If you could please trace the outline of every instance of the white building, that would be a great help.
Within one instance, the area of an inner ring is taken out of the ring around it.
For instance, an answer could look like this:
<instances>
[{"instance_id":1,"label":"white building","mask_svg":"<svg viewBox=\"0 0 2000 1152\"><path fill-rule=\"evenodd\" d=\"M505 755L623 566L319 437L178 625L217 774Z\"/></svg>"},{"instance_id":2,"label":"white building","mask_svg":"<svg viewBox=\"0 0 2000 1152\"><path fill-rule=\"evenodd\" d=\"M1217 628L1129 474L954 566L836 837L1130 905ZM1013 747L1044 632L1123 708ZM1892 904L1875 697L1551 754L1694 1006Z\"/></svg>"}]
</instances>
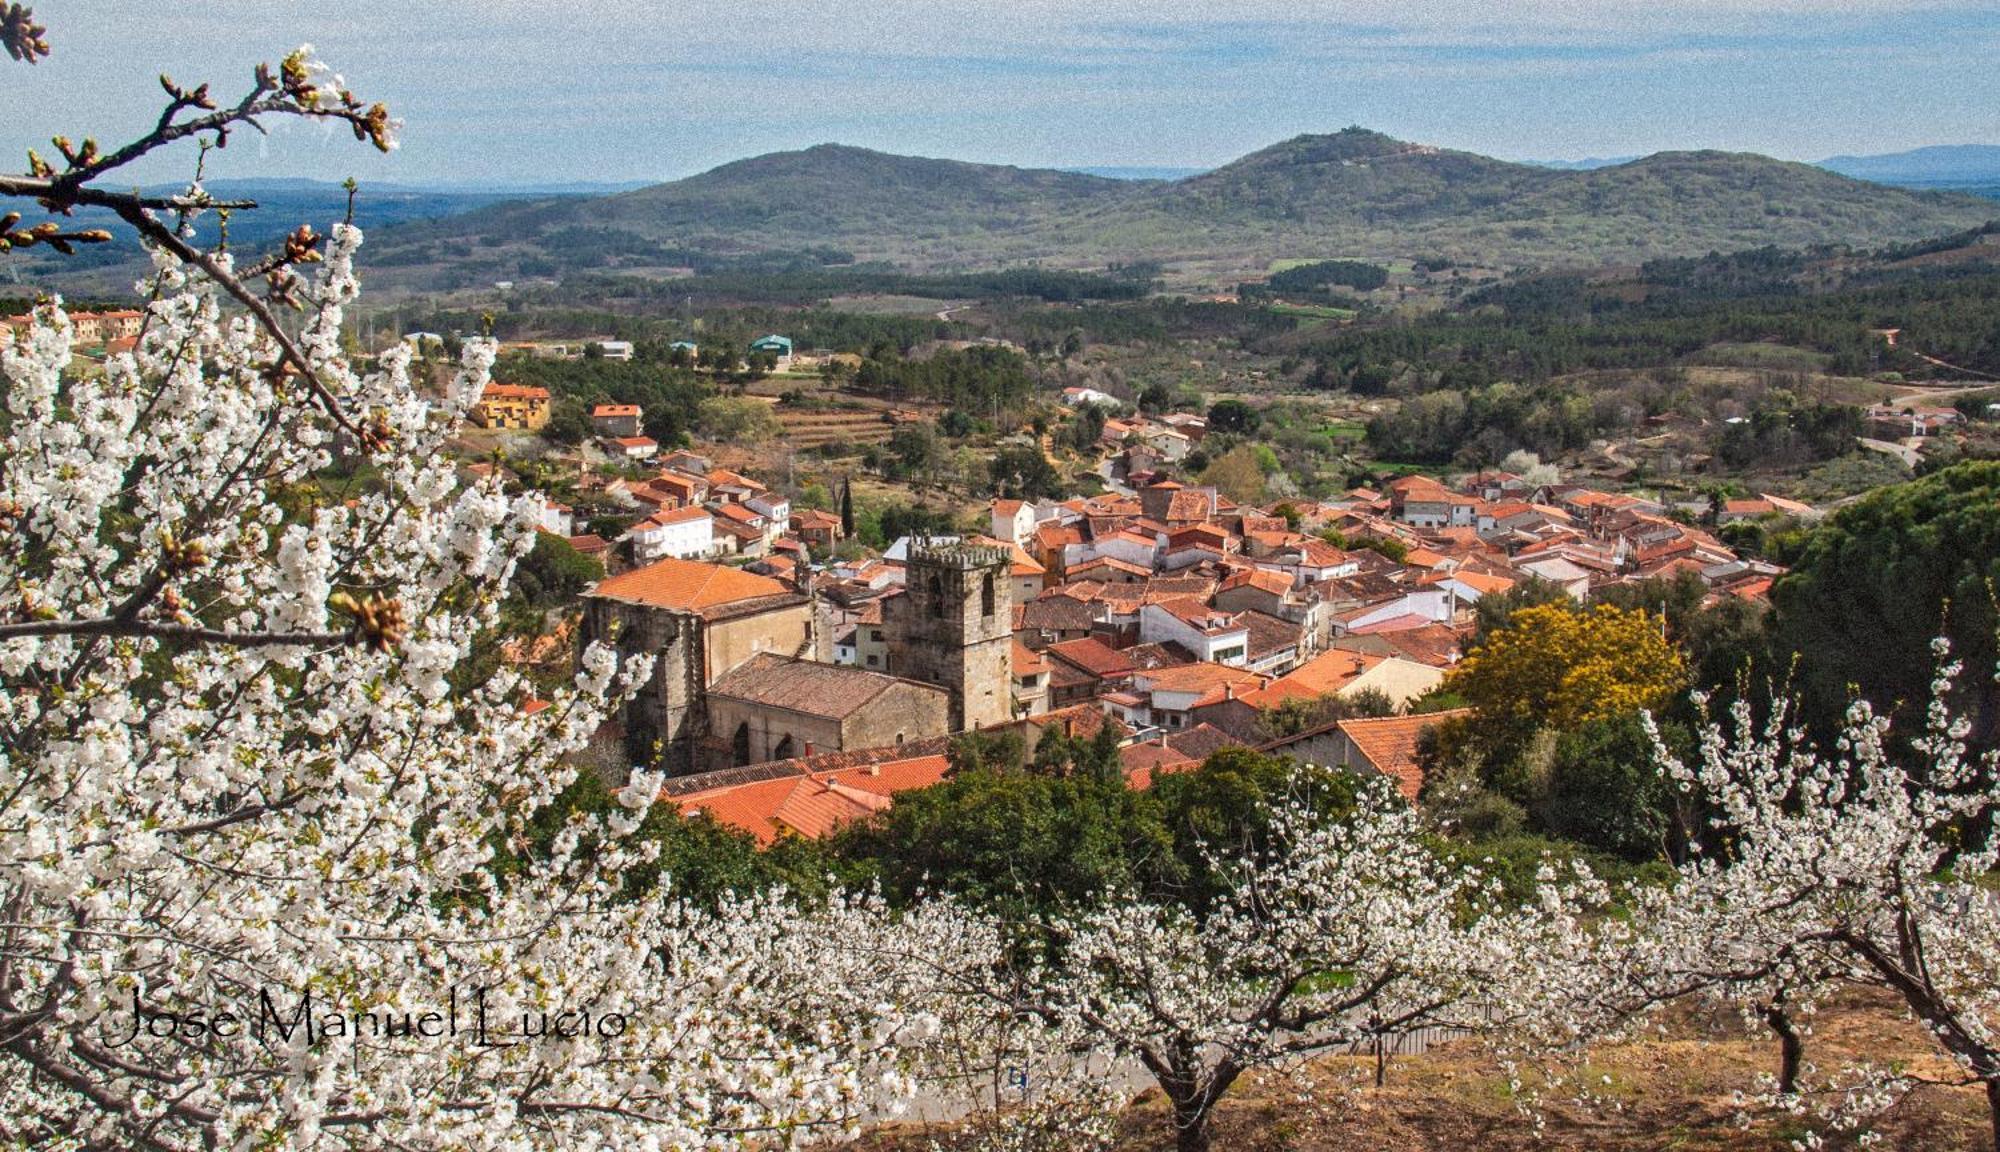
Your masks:
<instances>
[{"instance_id":1,"label":"white building","mask_svg":"<svg viewBox=\"0 0 2000 1152\"><path fill-rule=\"evenodd\" d=\"M991 508L991 535L998 540L1017 545L1022 544L1032 535L1036 522L1034 505L1024 501L1008 499L997 499Z\"/></svg>"},{"instance_id":2,"label":"white building","mask_svg":"<svg viewBox=\"0 0 2000 1152\"><path fill-rule=\"evenodd\" d=\"M544 498L537 522L541 530L565 537L575 535L574 514L570 506Z\"/></svg>"},{"instance_id":3,"label":"white building","mask_svg":"<svg viewBox=\"0 0 2000 1152\"><path fill-rule=\"evenodd\" d=\"M1199 661L1239 666L1245 663L1248 651L1249 635L1247 626L1237 623L1236 615L1210 608L1190 598L1143 605L1139 613L1139 634L1141 643L1175 642L1195 655Z\"/></svg>"},{"instance_id":4,"label":"white building","mask_svg":"<svg viewBox=\"0 0 2000 1152\"><path fill-rule=\"evenodd\" d=\"M666 557L693 559L711 555L716 549L713 518L701 507L688 507L659 513L632 526L626 534L632 542L635 561L643 565Z\"/></svg>"},{"instance_id":5,"label":"white building","mask_svg":"<svg viewBox=\"0 0 2000 1152\"><path fill-rule=\"evenodd\" d=\"M1085 387L1066 387L1063 391L1063 403L1070 407L1078 407L1088 404L1114 408L1123 408L1121 402L1109 394L1093 388Z\"/></svg>"}]
</instances>

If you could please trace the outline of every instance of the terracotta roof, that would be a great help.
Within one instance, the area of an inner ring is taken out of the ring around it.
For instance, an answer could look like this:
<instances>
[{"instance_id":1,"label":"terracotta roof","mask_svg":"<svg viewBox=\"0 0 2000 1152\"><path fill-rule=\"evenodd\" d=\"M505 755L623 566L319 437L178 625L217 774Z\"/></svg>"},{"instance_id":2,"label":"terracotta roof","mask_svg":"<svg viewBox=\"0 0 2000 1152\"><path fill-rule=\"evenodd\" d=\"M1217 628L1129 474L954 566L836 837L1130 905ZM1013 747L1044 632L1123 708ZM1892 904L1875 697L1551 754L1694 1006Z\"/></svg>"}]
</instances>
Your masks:
<instances>
[{"instance_id":1,"label":"terracotta roof","mask_svg":"<svg viewBox=\"0 0 2000 1152\"><path fill-rule=\"evenodd\" d=\"M601 418L627 416L637 416L641 414L640 406L633 404L600 404L593 407L591 414L593 418Z\"/></svg>"},{"instance_id":2,"label":"terracotta roof","mask_svg":"<svg viewBox=\"0 0 2000 1152\"><path fill-rule=\"evenodd\" d=\"M1085 573L1096 569L1107 568L1113 571L1134 575L1147 576L1151 574L1151 570L1143 566L1125 561L1109 556L1101 556L1072 566L1065 571L1072 573Z\"/></svg>"},{"instance_id":3,"label":"terracotta roof","mask_svg":"<svg viewBox=\"0 0 2000 1152\"><path fill-rule=\"evenodd\" d=\"M600 581L587 595L680 610L696 611L790 594L792 590L780 581L720 565L670 558Z\"/></svg>"},{"instance_id":4,"label":"terracotta roof","mask_svg":"<svg viewBox=\"0 0 2000 1152\"><path fill-rule=\"evenodd\" d=\"M1188 521L1204 521L1212 512L1212 503L1209 493L1201 490L1184 490L1175 493L1170 499L1166 511L1166 519L1171 522Z\"/></svg>"},{"instance_id":5,"label":"terracotta roof","mask_svg":"<svg viewBox=\"0 0 2000 1152\"><path fill-rule=\"evenodd\" d=\"M1293 588L1293 579L1286 574L1265 569L1251 569L1234 572L1222 581L1217 591L1223 593L1246 585L1279 597L1287 595Z\"/></svg>"},{"instance_id":6,"label":"terracotta roof","mask_svg":"<svg viewBox=\"0 0 2000 1152\"><path fill-rule=\"evenodd\" d=\"M1381 639L1406 658L1429 666L1442 668L1451 666L1460 652L1460 637L1454 630L1443 624L1427 622L1419 627L1380 632Z\"/></svg>"},{"instance_id":7,"label":"terracotta roof","mask_svg":"<svg viewBox=\"0 0 2000 1152\"><path fill-rule=\"evenodd\" d=\"M973 535L970 539L975 543L1006 549L1011 557L1011 575L1018 577L1044 575L1046 571L1045 567L1033 558L1019 543L983 535Z\"/></svg>"},{"instance_id":8,"label":"terracotta roof","mask_svg":"<svg viewBox=\"0 0 2000 1152\"><path fill-rule=\"evenodd\" d=\"M488 383L482 393L482 399L545 400L549 398L549 391L544 387L497 383Z\"/></svg>"},{"instance_id":9,"label":"terracotta roof","mask_svg":"<svg viewBox=\"0 0 2000 1152\"><path fill-rule=\"evenodd\" d=\"M898 684L910 684L929 692L943 693L944 689L841 664L822 664L761 652L728 671L707 690L710 695L842 721L867 706L869 702Z\"/></svg>"},{"instance_id":10,"label":"terracotta roof","mask_svg":"<svg viewBox=\"0 0 2000 1152\"><path fill-rule=\"evenodd\" d=\"M1238 614L1213 608L1196 597L1177 596L1153 602L1153 605L1169 613L1191 628L1209 636L1223 635L1243 629L1237 618Z\"/></svg>"},{"instance_id":11,"label":"terracotta roof","mask_svg":"<svg viewBox=\"0 0 2000 1152\"><path fill-rule=\"evenodd\" d=\"M824 511L808 509L794 512L791 518L794 526L802 530L809 528L837 528L841 523L840 517Z\"/></svg>"},{"instance_id":12,"label":"terracotta roof","mask_svg":"<svg viewBox=\"0 0 2000 1152\"><path fill-rule=\"evenodd\" d=\"M1148 789L1156 776L1177 770L1186 770L1200 763L1199 759L1158 740L1148 740L1122 747L1119 751L1119 758L1130 788L1142 791Z\"/></svg>"},{"instance_id":13,"label":"terracotta roof","mask_svg":"<svg viewBox=\"0 0 2000 1152\"><path fill-rule=\"evenodd\" d=\"M1384 656L1336 649L1325 652L1257 691L1238 697L1258 709L1275 707L1290 699L1313 699L1338 692L1384 661Z\"/></svg>"},{"instance_id":14,"label":"terracotta roof","mask_svg":"<svg viewBox=\"0 0 2000 1152\"><path fill-rule=\"evenodd\" d=\"M1130 674L1135 667L1126 655L1092 636L1054 644L1046 649L1045 653L1099 678L1114 678Z\"/></svg>"},{"instance_id":15,"label":"terracotta roof","mask_svg":"<svg viewBox=\"0 0 2000 1152\"><path fill-rule=\"evenodd\" d=\"M1348 738L1358 755L1378 771L1394 780L1400 792L1412 802L1418 798L1423 782L1423 772L1416 755L1420 738L1423 732L1446 720L1469 714L1469 709L1410 716L1340 720L1337 728Z\"/></svg>"},{"instance_id":16,"label":"terracotta roof","mask_svg":"<svg viewBox=\"0 0 2000 1152\"><path fill-rule=\"evenodd\" d=\"M1420 613L1407 612L1365 625L1351 629L1353 635L1377 635L1414 630L1437 624L1436 620Z\"/></svg>"},{"instance_id":17,"label":"terracotta roof","mask_svg":"<svg viewBox=\"0 0 2000 1152\"><path fill-rule=\"evenodd\" d=\"M648 483L673 492L684 497L698 491L704 483L701 479L680 474L670 469L664 469Z\"/></svg>"},{"instance_id":18,"label":"terracotta roof","mask_svg":"<svg viewBox=\"0 0 2000 1152\"><path fill-rule=\"evenodd\" d=\"M726 782L704 790L684 792L672 799L684 816L704 814L718 822L748 832L764 846L787 834L816 838L826 836L844 824L888 808L895 794L939 783L950 768L946 756L938 754L884 760L822 772L806 773L797 767L780 775ZM800 762L788 760L780 764L794 767Z\"/></svg>"},{"instance_id":19,"label":"terracotta roof","mask_svg":"<svg viewBox=\"0 0 2000 1152\"><path fill-rule=\"evenodd\" d=\"M1046 594L1023 605L1018 625L1021 629L1056 631L1089 631L1098 618L1098 610L1090 604L1063 594Z\"/></svg>"},{"instance_id":20,"label":"terracotta roof","mask_svg":"<svg viewBox=\"0 0 2000 1152\"><path fill-rule=\"evenodd\" d=\"M1130 734L1125 725L1092 703L1083 703L1049 711L1041 715L1027 718L1024 723L1039 729L1060 726L1072 737L1093 737L1098 730L1108 726L1121 737Z\"/></svg>"},{"instance_id":21,"label":"terracotta roof","mask_svg":"<svg viewBox=\"0 0 2000 1152\"><path fill-rule=\"evenodd\" d=\"M1244 685L1255 685L1263 679L1257 674L1241 668L1206 662L1141 670L1135 673L1135 680L1143 680L1144 691L1220 693L1223 688L1233 685L1245 692Z\"/></svg>"},{"instance_id":22,"label":"terracotta roof","mask_svg":"<svg viewBox=\"0 0 2000 1152\"><path fill-rule=\"evenodd\" d=\"M1504 593L1515 586L1517 581L1501 576L1462 569L1442 579L1454 580L1484 594Z\"/></svg>"},{"instance_id":23,"label":"terracotta roof","mask_svg":"<svg viewBox=\"0 0 2000 1152\"><path fill-rule=\"evenodd\" d=\"M1047 666L1041 655L1026 647L1017 638L1012 643L1012 670L1016 678L1026 675L1039 674L1047 670Z\"/></svg>"},{"instance_id":24,"label":"terracotta roof","mask_svg":"<svg viewBox=\"0 0 2000 1152\"><path fill-rule=\"evenodd\" d=\"M707 510L699 506L689 506L671 510L661 511L641 522L641 525L665 526L707 520L712 518Z\"/></svg>"},{"instance_id":25,"label":"terracotta roof","mask_svg":"<svg viewBox=\"0 0 2000 1152\"><path fill-rule=\"evenodd\" d=\"M1039 545L1046 549L1059 549L1065 545L1083 543L1082 529L1077 524L1062 524L1050 521L1038 525L1035 530L1036 539Z\"/></svg>"},{"instance_id":26,"label":"terracotta roof","mask_svg":"<svg viewBox=\"0 0 2000 1152\"><path fill-rule=\"evenodd\" d=\"M1728 588L1729 595L1751 602L1766 601L1774 580L1768 577L1760 577Z\"/></svg>"}]
</instances>

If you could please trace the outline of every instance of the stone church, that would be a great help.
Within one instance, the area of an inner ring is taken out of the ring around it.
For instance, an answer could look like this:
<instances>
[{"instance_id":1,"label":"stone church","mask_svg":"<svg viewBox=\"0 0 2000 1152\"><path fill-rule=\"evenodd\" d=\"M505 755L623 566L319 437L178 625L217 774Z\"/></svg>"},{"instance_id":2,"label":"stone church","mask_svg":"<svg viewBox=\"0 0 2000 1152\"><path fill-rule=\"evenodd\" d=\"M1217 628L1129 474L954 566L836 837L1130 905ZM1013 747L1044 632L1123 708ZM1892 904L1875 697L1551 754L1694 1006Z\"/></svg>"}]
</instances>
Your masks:
<instances>
[{"instance_id":1,"label":"stone church","mask_svg":"<svg viewBox=\"0 0 2000 1152\"><path fill-rule=\"evenodd\" d=\"M669 559L608 578L586 593L582 639L613 642L622 652L655 656L654 675L618 716L631 759L659 763L677 774L826 752L890 746L1012 720L1010 555L1005 549L968 544L916 542L909 551L905 594L890 601L884 619L889 659L886 674L829 663L830 639L816 634L813 597L779 580L720 565Z\"/></svg>"}]
</instances>

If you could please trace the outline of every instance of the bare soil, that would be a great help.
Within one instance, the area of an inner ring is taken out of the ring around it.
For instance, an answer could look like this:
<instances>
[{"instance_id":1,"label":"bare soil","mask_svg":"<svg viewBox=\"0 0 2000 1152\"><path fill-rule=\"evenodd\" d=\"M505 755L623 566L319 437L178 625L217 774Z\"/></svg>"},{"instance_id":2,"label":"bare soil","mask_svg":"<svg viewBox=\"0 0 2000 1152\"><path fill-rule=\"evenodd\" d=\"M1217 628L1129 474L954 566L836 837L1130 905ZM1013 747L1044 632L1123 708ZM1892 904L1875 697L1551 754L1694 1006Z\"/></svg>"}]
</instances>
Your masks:
<instances>
[{"instance_id":1,"label":"bare soil","mask_svg":"<svg viewBox=\"0 0 2000 1152\"><path fill-rule=\"evenodd\" d=\"M1787 1152L1812 1129L1830 1149L1856 1149L1858 1133L1830 1132L1825 1124L1751 1104L1761 1073L1776 1072L1778 1052L1774 1038L1746 1033L1733 1017L1681 1015L1661 1037L1600 1048L1567 1086L1540 1088L1525 1074L1523 1092L1538 1092L1540 1102L1529 1108L1491 1052L1481 1042L1458 1042L1390 1062L1384 1088L1372 1086L1372 1060L1330 1057L1291 1074L1246 1077L1223 1103L1214 1122L1215 1152L1631 1152L1672 1149L1688 1152ZM1920 1029L1882 1002L1856 998L1821 1014L1807 1043L1807 1062L1831 1070L1846 1060L1898 1061L1909 1072L1942 1075L1947 1069ZM1993 1152L1984 1100L1972 1089L1923 1087L1906 1095L1871 1125L1886 1149ZM1118 1152L1167 1152L1174 1147L1169 1115L1157 1091L1134 1100L1123 1118ZM918 1152L928 1146L925 1133L881 1132L862 1144L872 1152ZM1579 1084L1596 1099L1579 1102Z\"/></svg>"}]
</instances>

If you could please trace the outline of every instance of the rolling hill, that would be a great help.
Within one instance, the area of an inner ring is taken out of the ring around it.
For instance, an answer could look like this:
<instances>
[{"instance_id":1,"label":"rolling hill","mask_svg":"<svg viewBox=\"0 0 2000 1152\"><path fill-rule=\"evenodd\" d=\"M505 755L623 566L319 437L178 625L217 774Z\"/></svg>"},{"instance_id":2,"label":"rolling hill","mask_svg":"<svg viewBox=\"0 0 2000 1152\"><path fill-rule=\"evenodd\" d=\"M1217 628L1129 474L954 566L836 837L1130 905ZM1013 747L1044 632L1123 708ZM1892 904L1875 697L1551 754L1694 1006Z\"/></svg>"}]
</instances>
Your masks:
<instances>
[{"instance_id":1,"label":"rolling hill","mask_svg":"<svg viewBox=\"0 0 2000 1152\"><path fill-rule=\"evenodd\" d=\"M1838 243L1864 247L1921 239L1979 225L2000 213L1991 202L1965 195L1893 188L1755 155L1713 152L1665 153L1588 170L1555 169L1418 144L1352 128L1283 141L1214 170L1169 182L917 158L830 144L742 160L681 180L601 197L501 203L445 218L400 224L371 233L367 262L404 288L476 286L495 279L611 271L645 276L751 258L772 267L877 260L924 271L987 269L1033 262L1076 268L1159 261L1172 281L1222 283L1260 274L1276 259L1445 257L1488 266L1605 264L1758 247Z\"/></svg>"}]
</instances>

